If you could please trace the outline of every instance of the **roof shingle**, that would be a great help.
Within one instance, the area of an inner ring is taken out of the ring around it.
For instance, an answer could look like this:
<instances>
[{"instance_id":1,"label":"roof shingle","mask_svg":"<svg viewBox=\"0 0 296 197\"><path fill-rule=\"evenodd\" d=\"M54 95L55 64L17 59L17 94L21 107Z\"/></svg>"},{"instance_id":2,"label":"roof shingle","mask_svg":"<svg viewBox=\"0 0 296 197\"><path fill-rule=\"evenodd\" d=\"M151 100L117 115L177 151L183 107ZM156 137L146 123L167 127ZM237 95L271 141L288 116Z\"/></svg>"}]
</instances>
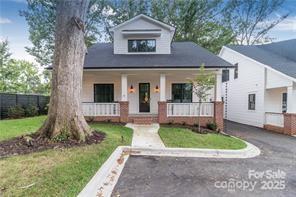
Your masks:
<instances>
[{"instance_id":1,"label":"roof shingle","mask_svg":"<svg viewBox=\"0 0 296 197\"><path fill-rule=\"evenodd\" d=\"M89 48L86 57L85 55L84 69L116 69L139 68L198 68L204 63L206 68L215 68L232 67L232 65L216 55L201 47L192 42L172 42L171 54L113 54L113 43L100 43L96 44Z\"/></svg>"},{"instance_id":2,"label":"roof shingle","mask_svg":"<svg viewBox=\"0 0 296 197\"><path fill-rule=\"evenodd\" d=\"M291 77L296 78L296 39L294 39L290 40L262 45L232 45L226 46L229 48L240 53L257 61L273 68L274 69L279 71Z\"/></svg>"}]
</instances>

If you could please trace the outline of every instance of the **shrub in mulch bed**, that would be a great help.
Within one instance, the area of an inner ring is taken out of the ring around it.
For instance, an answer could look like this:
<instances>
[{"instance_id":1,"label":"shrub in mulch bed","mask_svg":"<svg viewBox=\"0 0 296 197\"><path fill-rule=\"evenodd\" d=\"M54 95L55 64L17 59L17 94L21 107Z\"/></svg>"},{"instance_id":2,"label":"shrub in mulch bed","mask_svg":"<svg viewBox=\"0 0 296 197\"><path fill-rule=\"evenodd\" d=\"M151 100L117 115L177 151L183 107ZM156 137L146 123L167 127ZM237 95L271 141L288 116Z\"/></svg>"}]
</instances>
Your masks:
<instances>
[{"instance_id":1,"label":"shrub in mulch bed","mask_svg":"<svg viewBox=\"0 0 296 197\"><path fill-rule=\"evenodd\" d=\"M178 127L179 128L183 128L188 129L196 133L202 134L213 133L220 133L217 131L211 130L205 127L202 127L200 128L201 130L198 129L198 125L194 125L180 124L172 123L174 124L161 124L161 126L170 127L174 127L174 128Z\"/></svg>"},{"instance_id":2,"label":"shrub in mulch bed","mask_svg":"<svg viewBox=\"0 0 296 197\"><path fill-rule=\"evenodd\" d=\"M102 132L98 131L94 131L92 135L86 138L85 142L80 142L73 140L69 139L62 141L57 141L49 140L45 138L41 138L36 134L34 134L18 137L11 139L3 141L0 141L0 158L15 155L21 155L36 152L42 151L50 149L58 149L82 146L93 144L98 144L102 142L105 138L106 134Z\"/></svg>"}]
</instances>

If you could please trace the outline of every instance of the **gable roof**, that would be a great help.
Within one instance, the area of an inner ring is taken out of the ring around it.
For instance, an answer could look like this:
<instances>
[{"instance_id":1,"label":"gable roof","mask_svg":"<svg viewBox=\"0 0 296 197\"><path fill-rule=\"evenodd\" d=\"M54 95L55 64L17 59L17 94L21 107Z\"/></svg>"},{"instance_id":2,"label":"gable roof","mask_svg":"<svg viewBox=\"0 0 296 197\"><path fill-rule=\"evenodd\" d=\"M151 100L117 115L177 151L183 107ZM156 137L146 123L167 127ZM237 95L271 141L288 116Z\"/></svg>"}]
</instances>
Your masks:
<instances>
[{"instance_id":1,"label":"gable roof","mask_svg":"<svg viewBox=\"0 0 296 197\"><path fill-rule=\"evenodd\" d=\"M112 32L116 29L132 22L138 19L142 19L141 18L151 22L159 25L170 30L171 31L175 31L175 27L174 27L163 22L152 18L148 16L143 14L140 14L124 22L109 29Z\"/></svg>"},{"instance_id":2,"label":"gable roof","mask_svg":"<svg viewBox=\"0 0 296 197\"><path fill-rule=\"evenodd\" d=\"M225 46L231 49L242 54L270 67L276 70L296 79L296 39L291 39L293 40L288 40L269 44L259 45L231 45Z\"/></svg>"},{"instance_id":3,"label":"gable roof","mask_svg":"<svg viewBox=\"0 0 296 197\"><path fill-rule=\"evenodd\" d=\"M171 54L116 54L113 53L113 43L100 43L96 44L89 48L86 57L85 55L84 69L129 69L133 68L137 69L158 68L198 68L204 63L206 68L217 68L234 67L232 65L216 55L201 47L192 42L173 42L171 49Z\"/></svg>"}]
</instances>

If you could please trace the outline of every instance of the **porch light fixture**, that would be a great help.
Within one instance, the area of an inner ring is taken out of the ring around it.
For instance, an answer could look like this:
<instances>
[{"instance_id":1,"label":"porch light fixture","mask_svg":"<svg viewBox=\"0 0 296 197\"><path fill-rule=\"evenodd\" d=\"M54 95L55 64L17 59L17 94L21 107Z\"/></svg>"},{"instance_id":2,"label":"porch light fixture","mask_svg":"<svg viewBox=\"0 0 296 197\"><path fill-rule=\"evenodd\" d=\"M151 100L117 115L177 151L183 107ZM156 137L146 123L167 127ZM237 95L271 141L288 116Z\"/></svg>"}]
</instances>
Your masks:
<instances>
[{"instance_id":1,"label":"porch light fixture","mask_svg":"<svg viewBox=\"0 0 296 197\"><path fill-rule=\"evenodd\" d=\"M131 85L128 91L130 92L128 93L134 93L135 91L134 87L132 86L134 85Z\"/></svg>"},{"instance_id":2,"label":"porch light fixture","mask_svg":"<svg viewBox=\"0 0 296 197\"><path fill-rule=\"evenodd\" d=\"M154 90L155 93L159 93L160 91L159 87L158 86L157 84Z\"/></svg>"}]
</instances>

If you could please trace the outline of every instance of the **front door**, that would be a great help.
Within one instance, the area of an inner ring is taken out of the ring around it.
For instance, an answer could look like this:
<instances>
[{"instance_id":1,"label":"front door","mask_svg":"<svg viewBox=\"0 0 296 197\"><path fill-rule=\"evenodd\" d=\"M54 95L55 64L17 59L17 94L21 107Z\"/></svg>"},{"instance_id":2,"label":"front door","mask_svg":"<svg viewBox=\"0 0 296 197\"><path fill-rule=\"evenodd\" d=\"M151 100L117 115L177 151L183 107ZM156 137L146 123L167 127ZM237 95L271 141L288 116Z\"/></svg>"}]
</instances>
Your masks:
<instances>
[{"instance_id":1,"label":"front door","mask_svg":"<svg viewBox=\"0 0 296 197\"><path fill-rule=\"evenodd\" d=\"M150 83L139 83L139 112L150 112Z\"/></svg>"}]
</instances>

